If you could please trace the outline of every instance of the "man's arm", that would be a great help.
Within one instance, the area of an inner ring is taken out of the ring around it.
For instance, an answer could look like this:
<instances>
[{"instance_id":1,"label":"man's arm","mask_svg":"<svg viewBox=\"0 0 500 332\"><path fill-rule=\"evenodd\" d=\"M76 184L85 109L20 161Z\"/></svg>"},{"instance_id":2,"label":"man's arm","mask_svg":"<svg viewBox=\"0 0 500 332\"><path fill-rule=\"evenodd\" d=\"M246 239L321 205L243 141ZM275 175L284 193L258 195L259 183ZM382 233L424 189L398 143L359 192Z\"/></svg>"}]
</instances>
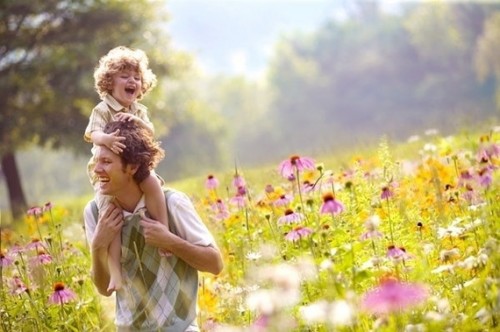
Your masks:
<instances>
[{"instance_id":1,"label":"man's arm","mask_svg":"<svg viewBox=\"0 0 500 332\"><path fill-rule=\"evenodd\" d=\"M146 217L141 220L141 226L143 227L145 240L147 244L168 250L194 268L203 272L209 272L213 274L219 274L223 268L223 264L221 254L218 248L213 245L203 246L193 244L170 232L166 226L159 222Z\"/></svg>"}]
</instances>

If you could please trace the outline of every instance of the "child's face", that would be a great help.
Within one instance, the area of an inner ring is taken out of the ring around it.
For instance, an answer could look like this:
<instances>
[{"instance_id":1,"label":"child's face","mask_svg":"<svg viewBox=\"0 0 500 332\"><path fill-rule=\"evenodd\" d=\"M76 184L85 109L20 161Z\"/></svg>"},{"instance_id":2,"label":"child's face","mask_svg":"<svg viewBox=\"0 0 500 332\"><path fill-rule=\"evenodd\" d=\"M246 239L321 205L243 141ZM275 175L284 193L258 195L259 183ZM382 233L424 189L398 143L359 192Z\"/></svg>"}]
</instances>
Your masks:
<instances>
[{"instance_id":1,"label":"child's face","mask_svg":"<svg viewBox=\"0 0 500 332\"><path fill-rule=\"evenodd\" d=\"M117 73L113 76L113 86L112 95L121 105L125 107L129 107L132 103L136 101L141 92L142 87L142 83L141 76L137 71L133 70L124 70Z\"/></svg>"}]
</instances>

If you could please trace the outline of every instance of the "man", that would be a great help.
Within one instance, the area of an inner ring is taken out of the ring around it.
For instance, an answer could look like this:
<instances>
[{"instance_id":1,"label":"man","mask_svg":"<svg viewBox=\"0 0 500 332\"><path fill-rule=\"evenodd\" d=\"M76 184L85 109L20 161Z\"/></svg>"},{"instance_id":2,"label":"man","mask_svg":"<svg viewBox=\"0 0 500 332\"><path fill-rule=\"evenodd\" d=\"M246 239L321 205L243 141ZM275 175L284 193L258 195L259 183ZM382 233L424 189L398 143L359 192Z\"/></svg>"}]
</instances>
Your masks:
<instances>
[{"instance_id":1,"label":"man","mask_svg":"<svg viewBox=\"0 0 500 332\"><path fill-rule=\"evenodd\" d=\"M163 151L150 133L130 122L110 122L105 128L105 132L114 133L117 129L125 147L119 156L103 145L98 147L94 171L99 179L99 194L114 196L113 203L106 207L104 213L99 214L93 200L85 206L84 215L87 239L90 245L92 261L92 279L100 294L110 296L112 292L107 290L110 276L108 265L108 248L114 237L122 235L122 259L121 264L124 283L123 288L116 292L116 321L117 331L199 331L196 322L196 308L198 284L198 271L209 272L215 274L221 273L223 266L221 255L211 234L201 220L188 197L183 193L173 190L166 190L166 202L169 213L169 227L144 215L145 202L139 184L149 173L163 156ZM158 247L172 253L171 257L160 257Z\"/></svg>"}]
</instances>

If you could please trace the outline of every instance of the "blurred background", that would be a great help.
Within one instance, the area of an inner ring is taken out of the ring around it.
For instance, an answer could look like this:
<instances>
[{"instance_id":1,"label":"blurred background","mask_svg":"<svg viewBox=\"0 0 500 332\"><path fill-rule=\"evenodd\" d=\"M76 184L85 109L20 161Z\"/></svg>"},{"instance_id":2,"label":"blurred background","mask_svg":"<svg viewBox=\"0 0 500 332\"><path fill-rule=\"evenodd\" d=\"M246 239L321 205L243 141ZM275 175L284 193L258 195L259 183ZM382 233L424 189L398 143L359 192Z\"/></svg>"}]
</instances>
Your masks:
<instances>
[{"instance_id":1,"label":"blurred background","mask_svg":"<svg viewBox=\"0 0 500 332\"><path fill-rule=\"evenodd\" d=\"M100 101L93 87L93 71L100 57L113 47L122 45L145 50L159 82L158 86L141 101L148 107L159 138L167 154L157 171L168 181L232 169L276 164L292 153L317 157L344 152L377 143L383 135L396 143L433 127L444 134L497 122L500 106L500 2L448 1L264 0L141 0L129 1L107 0L2 0L0 4L0 209L20 217L28 206L93 194L85 172L91 146L82 139L90 111Z\"/></svg>"}]
</instances>

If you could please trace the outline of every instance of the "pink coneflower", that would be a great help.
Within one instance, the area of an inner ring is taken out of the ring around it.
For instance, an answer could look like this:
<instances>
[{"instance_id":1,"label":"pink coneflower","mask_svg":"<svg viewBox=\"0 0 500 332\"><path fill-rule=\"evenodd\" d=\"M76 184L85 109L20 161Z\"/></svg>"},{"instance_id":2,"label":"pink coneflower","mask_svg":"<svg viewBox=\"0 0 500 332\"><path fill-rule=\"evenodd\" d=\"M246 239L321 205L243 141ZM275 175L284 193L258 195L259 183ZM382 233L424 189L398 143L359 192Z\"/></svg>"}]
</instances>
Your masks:
<instances>
[{"instance_id":1,"label":"pink coneflower","mask_svg":"<svg viewBox=\"0 0 500 332\"><path fill-rule=\"evenodd\" d=\"M391 186L384 186L382 189L380 197L385 200L391 198L394 194L390 187Z\"/></svg>"},{"instance_id":2,"label":"pink coneflower","mask_svg":"<svg viewBox=\"0 0 500 332\"><path fill-rule=\"evenodd\" d=\"M229 203L236 206L240 208L242 208L246 206L246 196L238 195L238 194L229 199Z\"/></svg>"},{"instance_id":3,"label":"pink coneflower","mask_svg":"<svg viewBox=\"0 0 500 332\"><path fill-rule=\"evenodd\" d=\"M240 174L236 173L233 178L233 179L232 183L235 188L241 187L245 187L246 186L246 182L245 180Z\"/></svg>"},{"instance_id":4,"label":"pink coneflower","mask_svg":"<svg viewBox=\"0 0 500 332\"><path fill-rule=\"evenodd\" d=\"M379 238L383 237L383 234L376 230L372 230L364 233L360 236L360 240L365 241L363 240Z\"/></svg>"},{"instance_id":5,"label":"pink coneflower","mask_svg":"<svg viewBox=\"0 0 500 332\"><path fill-rule=\"evenodd\" d=\"M52 209L53 205L51 202L48 202L44 205L43 210L46 211L50 211Z\"/></svg>"},{"instance_id":6,"label":"pink coneflower","mask_svg":"<svg viewBox=\"0 0 500 332\"><path fill-rule=\"evenodd\" d=\"M44 264L48 264L52 262L52 257L44 251L42 250L38 250L37 256L31 258L31 263L35 265Z\"/></svg>"},{"instance_id":7,"label":"pink coneflower","mask_svg":"<svg viewBox=\"0 0 500 332\"><path fill-rule=\"evenodd\" d=\"M221 199L217 199L215 203L211 205L213 211L214 210L216 212L215 219L219 221L224 220L228 218L230 214L226 206L222 200Z\"/></svg>"},{"instance_id":8,"label":"pink coneflower","mask_svg":"<svg viewBox=\"0 0 500 332\"><path fill-rule=\"evenodd\" d=\"M26 249L33 249L37 250L41 248L42 249L46 249L46 245L38 239L36 238L34 238L27 246L26 244Z\"/></svg>"},{"instance_id":9,"label":"pink coneflower","mask_svg":"<svg viewBox=\"0 0 500 332\"><path fill-rule=\"evenodd\" d=\"M388 248L386 255L395 261L399 261L403 260L403 261L411 258L411 256L407 253L405 248L401 247L395 247L394 245L390 245Z\"/></svg>"},{"instance_id":10,"label":"pink coneflower","mask_svg":"<svg viewBox=\"0 0 500 332\"><path fill-rule=\"evenodd\" d=\"M295 212L291 209L286 209L283 216L281 216L278 220L278 224L287 224L296 223L302 220L303 219L303 215L301 213L297 213Z\"/></svg>"},{"instance_id":11,"label":"pink coneflower","mask_svg":"<svg viewBox=\"0 0 500 332\"><path fill-rule=\"evenodd\" d=\"M404 310L421 303L429 296L427 290L424 286L417 284L403 283L397 280L390 279L385 281L384 281L376 288L365 293L362 302L363 309L377 315L381 315Z\"/></svg>"},{"instance_id":12,"label":"pink coneflower","mask_svg":"<svg viewBox=\"0 0 500 332\"><path fill-rule=\"evenodd\" d=\"M299 172L305 170L315 170L315 164L314 160L308 157L301 157L297 155L294 155L287 159L281 162L279 166L279 171L282 176L289 179L291 175L294 177L296 172Z\"/></svg>"},{"instance_id":13,"label":"pink coneflower","mask_svg":"<svg viewBox=\"0 0 500 332\"><path fill-rule=\"evenodd\" d=\"M315 189L315 185L307 180L303 182L302 187L302 192L307 193L311 192Z\"/></svg>"},{"instance_id":14,"label":"pink coneflower","mask_svg":"<svg viewBox=\"0 0 500 332\"><path fill-rule=\"evenodd\" d=\"M300 226L298 226L286 234L285 238L286 240L294 242L299 240L302 238L309 236L313 232L311 228Z\"/></svg>"},{"instance_id":15,"label":"pink coneflower","mask_svg":"<svg viewBox=\"0 0 500 332\"><path fill-rule=\"evenodd\" d=\"M344 204L337 200L336 200L335 196L331 193L328 193L323 196L323 204L321 205L320 212L322 214L331 214L335 215L339 214L345 210Z\"/></svg>"},{"instance_id":16,"label":"pink coneflower","mask_svg":"<svg viewBox=\"0 0 500 332\"><path fill-rule=\"evenodd\" d=\"M41 207L31 207L27 212L28 215L31 216L39 216L41 215L43 211Z\"/></svg>"},{"instance_id":17,"label":"pink coneflower","mask_svg":"<svg viewBox=\"0 0 500 332\"><path fill-rule=\"evenodd\" d=\"M60 282L56 282L54 286L54 291L49 298L49 302L53 304L62 304L70 302L76 298L76 294L71 290L70 289L65 287L64 283Z\"/></svg>"},{"instance_id":18,"label":"pink coneflower","mask_svg":"<svg viewBox=\"0 0 500 332\"><path fill-rule=\"evenodd\" d=\"M9 256L5 254L1 251L0 252L0 266L2 267L6 267L12 264L13 263L13 259L9 257Z\"/></svg>"},{"instance_id":19,"label":"pink coneflower","mask_svg":"<svg viewBox=\"0 0 500 332\"><path fill-rule=\"evenodd\" d=\"M10 281L10 284L11 294L15 295L19 295L25 292L29 292L29 290L22 280L18 276L14 276Z\"/></svg>"},{"instance_id":20,"label":"pink coneflower","mask_svg":"<svg viewBox=\"0 0 500 332\"><path fill-rule=\"evenodd\" d=\"M488 187L491 185L493 178L492 173L493 173L491 168L489 167L485 167L478 171L478 180L479 184L483 187Z\"/></svg>"},{"instance_id":21,"label":"pink coneflower","mask_svg":"<svg viewBox=\"0 0 500 332\"><path fill-rule=\"evenodd\" d=\"M209 175L208 175L206 180L205 183L205 187L209 190L214 190L219 186L219 182L217 178L213 175L211 174Z\"/></svg>"},{"instance_id":22,"label":"pink coneflower","mask_svg":"<svg viewBox=\"0 0 500 332\"><path fill-rule=\"evenodd\" d=\"M288 206L292 200L292 198L291 196L287 194L283 194L276 200L273 203L274 206L279 206L277 207L284 206Z\"/></svg>"}]
</instances>

